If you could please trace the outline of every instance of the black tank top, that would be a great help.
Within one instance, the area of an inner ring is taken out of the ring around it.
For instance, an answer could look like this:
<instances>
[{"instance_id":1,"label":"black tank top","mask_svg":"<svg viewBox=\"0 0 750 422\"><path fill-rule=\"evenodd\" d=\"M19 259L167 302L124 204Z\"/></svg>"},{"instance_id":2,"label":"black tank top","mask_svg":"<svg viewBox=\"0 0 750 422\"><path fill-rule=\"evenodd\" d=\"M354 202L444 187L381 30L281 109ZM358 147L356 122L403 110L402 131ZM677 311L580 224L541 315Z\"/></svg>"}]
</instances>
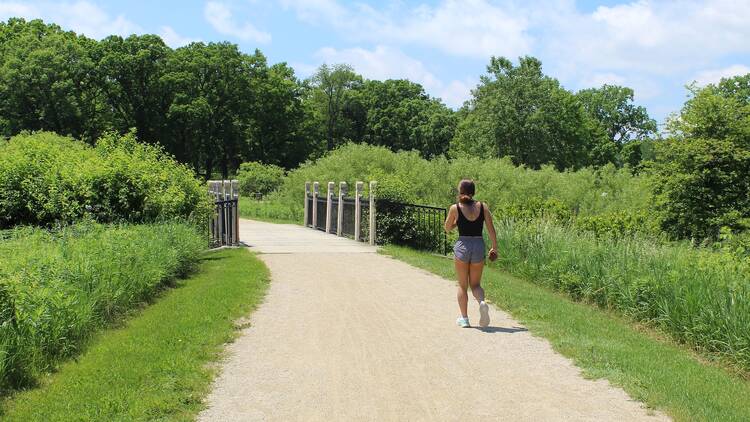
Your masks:
<instances>
[{"instance_id":1,"label":"black tank top","mask_svg":"<svg viewBox=\"0 0 750 422\"><path fill-rule=\"evenodd\" d=\"M458 217L457 222L459 236L482 236L483 226L484 220L483 209L483 205L480 201L480 212L478 216L475 220L471 221L464 216L462 212L459 204L457 204Z\"/></svg>"}]
</instances>

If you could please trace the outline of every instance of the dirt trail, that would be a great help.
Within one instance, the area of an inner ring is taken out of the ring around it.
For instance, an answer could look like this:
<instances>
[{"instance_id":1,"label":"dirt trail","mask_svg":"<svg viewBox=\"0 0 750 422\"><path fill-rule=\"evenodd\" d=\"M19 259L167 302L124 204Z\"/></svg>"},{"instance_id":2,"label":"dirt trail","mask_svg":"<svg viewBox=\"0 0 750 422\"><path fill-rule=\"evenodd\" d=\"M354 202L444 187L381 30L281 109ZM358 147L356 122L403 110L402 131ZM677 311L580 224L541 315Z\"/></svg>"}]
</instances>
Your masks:
<instances>
[{"instance_id":1,"label":"dirt trail","mask_svg":"<svg viewBox=\"0 0 750 422\"><path fill-rule=\"evenodd\" d=\"M449 421L480 417L485 420L570 420L583 421L668 420L662 415L654 414L605 381L587 381L570 361L554 352L545 340L534 337L504 312L491 307L492 322L488 330L458 328L454 323L457 311L454 283L374 252L374 248L301 227L242 221L241 234L271 270L272 282L264 304L251 316L251 326L243 330L241 337L227 347L227 358L208 398L209 407L198 419L207 421L298 420L302 421L359 420ZM471 300L469 315L474 323L478 318L477 304Z\"/></svg>"}]
</instances>

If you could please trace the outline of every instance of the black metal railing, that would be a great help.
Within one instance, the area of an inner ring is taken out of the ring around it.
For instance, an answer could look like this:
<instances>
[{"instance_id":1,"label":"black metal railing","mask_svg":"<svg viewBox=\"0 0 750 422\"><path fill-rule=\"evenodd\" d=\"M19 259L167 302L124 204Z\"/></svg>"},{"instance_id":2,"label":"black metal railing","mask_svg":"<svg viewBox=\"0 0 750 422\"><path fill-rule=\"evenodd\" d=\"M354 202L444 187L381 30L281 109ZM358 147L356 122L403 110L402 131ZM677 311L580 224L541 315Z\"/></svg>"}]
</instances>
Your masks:
<instances>
[{"instance_id":1,"label":"black metal railing","mask_svg":"<svg viewBox=\"0 0 750 422\"><path fill-rule=\"evenodd\" d=\"M444 222L447 216L447 210L444 208L397 202L379 198L376 205L376 235L377 243L391 243L411 247L416 249L427 250L447 254L447 236L444 230Z\"/></svg>"},{"instance_id":2,"label":"black metal railing","mask_svg":"<svg viewBox=\"0 0 750 422\"><path fill-rule=\"evenodd\" d=\"M238 199L229 199L227 200L219 200L215 202L215 213L210 223L209 230L209 247L215 247L233 245L236 243L238 238L237 233L236 221L238 210Z\"/></svg>"},{"instance_id":3,"label":"black metal railing","mask_svg":"<svg viewBox=\"0 0 750 422\"><path fill-rule=\"evenodd\" d=\"M354 238L355 230L355 198L343 197L341 206L343 206L342 225L341 229L342 231L342 235L350 238Z\"/></svg>"},{"instance_id":4,"label":"black metal railing","mask_svg":"<svg viewBox=\"0 0 750 422\"><path fill-rule=\"evenodd\" d=\"M326 217L327 199L324 197L317 197L315 206L317 207L317 218L315 228L321 230L325 230L326 226Z\"/></svg>"},{"instance_id":5,"label":"black metal railing","mask_svg":"<svg viewBox=\"0 0 750 422\"><path fill-rule=\"evenodd\" d=\"M312 219L313 200L313 196L308 194L306 199L307 203L307 207L308 211L307 216L307 220L305 224L307 226L312 226L313 218Z\"/></svg>"},{"instance_id":6,"label":"black metal railing","mask_svg":"<svg viewBox=\"0 0 750 422\"><path fill-rule=\"evenodd\" d=\"M338 225L338 207L339 201L337 197L333 197L331 204L331 225L330 232L337 235Z\"/></svg>"}]
</instances>

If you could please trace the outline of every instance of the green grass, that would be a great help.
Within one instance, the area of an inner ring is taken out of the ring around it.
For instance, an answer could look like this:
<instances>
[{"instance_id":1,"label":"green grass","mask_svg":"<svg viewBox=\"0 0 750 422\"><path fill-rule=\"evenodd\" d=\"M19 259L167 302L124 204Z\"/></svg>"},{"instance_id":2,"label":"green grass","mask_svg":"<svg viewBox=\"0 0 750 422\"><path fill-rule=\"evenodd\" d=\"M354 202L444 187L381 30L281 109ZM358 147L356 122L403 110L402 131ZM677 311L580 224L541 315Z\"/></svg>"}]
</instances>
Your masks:
<instances>
[{"instance_id":1,"label":"green grass","mask_svg":"<svg viewBox=\"0 0 750 422\"><path fill-rule=\"evenodd\" d=\"M189 279L177 282L176 288L167 290L156 302L128 321L124 327L102 332L76 362L67 362L57 372L43 380L41 387L18 393L3 403L4 419L15 421L49 421L192 420L202 407L201 403L216 372L208 363L219 358L223 343L233 340L237 332L234 320L246 314L260 302L268 283L268 272L264 265L244 249L226 249L205 254L200 262L200 271Z\"/></svg>"},{"instance_id":2,"label":"green grass","mask_svg":"<svg viewBox=\"0 0 750 422\"><path fill-rule=\"evenodd\" d=\"M289 207L278 202L265 200L259 201L245 197L240 197L239 203L240 213L240 217L250 219L274 223L291 224L295 224L302 225L302 215Z\"/></svg>"},{"instance_id":3,"label":"green grass","mask_svg":"<svg viewBox=\"0 0 750 422\"><path fill-rule=\"evenodd\" d=\"M497 222L498 243L501 256L498 265L518 276L568 294L574 299L597 304L601 308L614 310L630 318L658 328L679 342L689 345L709 359L722 359L750 372L750 261L738 259L735 255L693 247L685 243L660 244L636 237L616 239L578 232L572 228L541 221L517 222L503 220Z\"/></svg>"},{"instance_id":4,"label":"green grass","mask_svg":"<svg viewBox=\"0 0 750 422\"><path fill-rule=\"evenodd\" d=\"M621 387L632 397L668 414L678 421L750 421L750 383L741 377L711 363L703 363L690 351L665 339L648 329L636 326L629 321L590 305L574 302L562 294L554 292L542 286L509 275L490 265L484 272L483 283L489 300L500 308L509 312L534 334L548 339L556 351L570 358L591 378L604 378ZM383 252L396 258L449 279L454 279L453 261L446 258L395 246L386 246Z\"/></svg>"},{"instance_id":5,"label":"green grass","mask_svg":"<svg viewBox=\"0 0 750 422\"><path fill-rule=\"evenodd\" d=\"M54 369L58 363L78 354L96 331L116 321L130 310L151 299L153 295L176 278L184 276L192 270L206 244L205 238L190 225L176 221L142 225L105 225L82 223L52 231L30 228L17 229L5 232L5 239L0 240L0 350L0 396L16 388L33 385L39 376Z\"/></svg>"}]
</instances>

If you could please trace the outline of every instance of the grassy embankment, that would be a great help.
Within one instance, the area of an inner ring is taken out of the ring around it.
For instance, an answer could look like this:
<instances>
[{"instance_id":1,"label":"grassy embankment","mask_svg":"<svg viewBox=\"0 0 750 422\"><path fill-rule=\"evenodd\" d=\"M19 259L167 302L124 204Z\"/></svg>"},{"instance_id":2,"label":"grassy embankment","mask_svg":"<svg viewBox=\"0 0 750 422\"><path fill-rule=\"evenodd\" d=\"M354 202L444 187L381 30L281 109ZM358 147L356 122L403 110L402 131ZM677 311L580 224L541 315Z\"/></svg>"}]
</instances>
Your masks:
<instances>
[{"instance_id":1,"label":"grassy embankment","mask_svg":"<svg viewBox=\"0 0 750 422\"><path fill-rule=\"evenodd\" d=\"M268 283L268 273L263 264L244 249L209 252L201 257L199 271L188 279L175 282L175 288L166 290L154 303L125 322L122 327L104 331L93 339L87 349L77 360L64 363L57 372L42 379L40 387L19 393L3 402L4 417L8 420L41 421L92 420L192 420L202 407L202 399L207 393L216 369L206 365L220 356L222 346L238 333L234 321L247 313L260 302Z\"/></svg>"},{"instance_id":2,"label":"grassy embankment","mask_svg":"<svg viewBox=\"0 0 750 422\"><path fill-rule=\"evenodd\" d=\"M24 228L6 231L0 241L0 322L0 387L4 392L34 384L39 376L52 370L61 362L78 354L96 330L115 322L130 310L150 301L154 294L177 278L188 274L196 263L200 253L206 246L204 238L189 224L167 222L141 225L102 225L87 223L70 226L50 232L42 229Z\"/></svg>"},{"instance_id":3,"label":"grassy embankment","mask_svg":"<svg viewBox=\"0 0 750 422\"><path fill-rule=\"evenodd\" d=\"M690 421L750 421L750 383L741 376L716 365L704 362L684 347L677 345L650 329L633 324L630 320L587 304L573 301L567 297L534 283L509 275L494 265L485 270L483 281L488 299L500 308L509 312L534 334L548 339L556 351L574 360L588 378L604 378L621 387L636 399L665 412L677 420ZM384 253L449 279L454 279L453 263L450 259L399 247L389 246L384 249Z\"/></svg>"}]
</instances>

